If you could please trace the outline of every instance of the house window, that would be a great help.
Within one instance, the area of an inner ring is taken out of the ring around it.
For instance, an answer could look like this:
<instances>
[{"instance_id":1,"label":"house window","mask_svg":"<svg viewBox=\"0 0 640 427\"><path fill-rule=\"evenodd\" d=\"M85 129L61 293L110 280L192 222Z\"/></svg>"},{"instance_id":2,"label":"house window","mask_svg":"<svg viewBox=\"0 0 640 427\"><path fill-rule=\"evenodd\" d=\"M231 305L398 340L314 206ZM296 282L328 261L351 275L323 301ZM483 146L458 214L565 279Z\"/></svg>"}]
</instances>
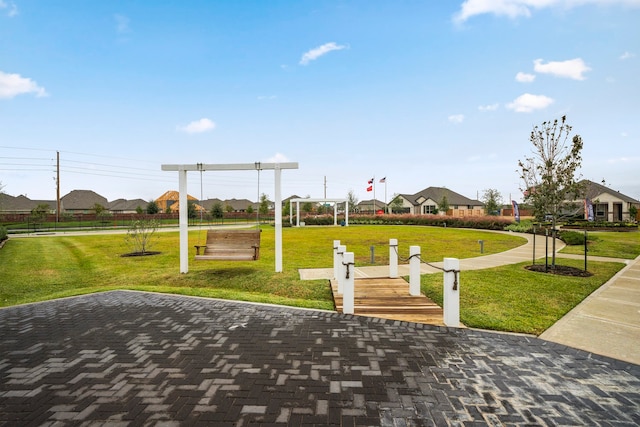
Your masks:
<instances>
[{"instance_id":1,"label":"house window","mask_svg":"<svg viewBox=\"0 0 640 427\"><path fill-rule=\"evenodd\" d=\"M607 216L607 208L608 208L607 204L596 204L595 207L595 213L596 217L598 217L602 218Z\"/></svg>"},{"instance_id":2,"label":"house window","mask_svg":"<svg viewBox=\"0 0 640 427\"><path fill-rule=\"evenodd\" d=\"M435 213L436 209L436 206L434 205L423 205L423 214L431 214Z\"/></svg>"}]
</instances>

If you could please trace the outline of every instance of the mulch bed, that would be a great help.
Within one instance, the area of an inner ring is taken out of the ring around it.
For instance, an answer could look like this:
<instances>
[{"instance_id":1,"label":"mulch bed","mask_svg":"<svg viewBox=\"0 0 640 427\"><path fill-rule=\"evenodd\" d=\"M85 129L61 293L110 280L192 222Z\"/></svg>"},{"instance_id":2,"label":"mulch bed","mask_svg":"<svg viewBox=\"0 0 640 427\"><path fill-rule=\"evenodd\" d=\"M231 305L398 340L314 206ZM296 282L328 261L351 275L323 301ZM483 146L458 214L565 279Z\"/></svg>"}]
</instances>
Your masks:
<instances>
[{"instance_id":1,"label":"mulch bed","mask_svg":"<svg viewBox=\"0 0 640 427\"><path fill-rule=\"evenodd\" d=\"M534 265L530 265L525 267L525 269L532 271L550 274L560 275L564 276L583 277L589 277L593 275L593 274L589 272L582 269L577 268L568 266L556 265L555 268L549 264L547 267L547 271L545 271L545 264L536 264Z\"/></svg>"},{"instance_id":2,"label":"mulch bed","mask_svg":"<svg viewBox=\"0 0 640 427\"><path fill-rule=\"evenodd\" d=\"M144 256L148 256L160 254L162 252L156 251L147 251L145 252L134 252L120 255L122 256L120 257L129 257Z\"/></svg>"}]
</instances>

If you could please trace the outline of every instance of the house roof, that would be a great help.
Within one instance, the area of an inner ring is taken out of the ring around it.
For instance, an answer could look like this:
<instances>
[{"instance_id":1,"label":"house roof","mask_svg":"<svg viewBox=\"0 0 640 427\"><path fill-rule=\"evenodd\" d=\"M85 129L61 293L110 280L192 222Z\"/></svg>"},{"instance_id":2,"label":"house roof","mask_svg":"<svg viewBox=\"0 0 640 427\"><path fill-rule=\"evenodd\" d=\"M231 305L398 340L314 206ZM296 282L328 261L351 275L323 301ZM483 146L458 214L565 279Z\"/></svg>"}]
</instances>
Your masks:
<instances>
[{"instance_id":1,"label":"house roof","mask_svg":"<svg viewBox=\"0 0 640 427\"><path fill-rule=\"evenodd\" d=\"M166 200L174 201L178 201L179 199L179 192L174 190L169 190L162 195L156 199L156 202L161 201L168 201ZM187 194L187 200L194 200L194 201L198 200L197 198Z\"/></svg>"},{"instance_id":2,"label":"house roof","mask_svg":"<svg viewBox=\"0 0 640 427\"><path fill-rule=\"evenodd\" d=\"M118 199L111 202L107 206L109 210L114 211L135 211L139 207L145 209L148 203L148 202L142 199L127 200L125 199Z\"/></svg>"},{"instance_id":3,"label":"house roof","mask_svg":"<svg viewBox=\"0 0 640 427\"><path fill-rule=\"evenodd\" d=\"M23 195L17 196L15 197L4 193L0 193L0 210L7 212L29 212L41 204L45 204L54 209L56 205L55 201L36 200L32 200Z\"/></svg>"},{"instance_id":4,"label":"house roof","mask_svg":"<svg viewBox=\"0 0 640 427\"><path fill-rule=\"evenodd\" d=\"M628 203L640 203L639 201L603 185L594 182L589 180L584 180L580 181L585 185L585 197L591 199L591 200L596 199L601 195L605 193L612 195L621 200Z\"/></svg>"},{"instance_id":5,"label":"house roof","mask_svg":"<svg viewBox=\"0 0 640 427\"><path fill-rule=\"evenodd\" d=\"M426 200L431 200L438 204L446 195L448 205L460 205L481 206L484 204L477 200L471 199L444 187L428 187L412 195L406 194L399 194L415 206L422 204L418 200L423 197Z\"/></svg>"},{"instance_id":6,"label":"house roof","mask_svg":"<svg viewBox=\"0 0 640 427\"><path fill-rule=\"evenodd\" d=\"M74 190L61 198L61 203L63 207L63 210L86 210L93 209L97 203L106 208L108 206L108 202L106 198L90 190Z\"/></svg>"}]
</instances>

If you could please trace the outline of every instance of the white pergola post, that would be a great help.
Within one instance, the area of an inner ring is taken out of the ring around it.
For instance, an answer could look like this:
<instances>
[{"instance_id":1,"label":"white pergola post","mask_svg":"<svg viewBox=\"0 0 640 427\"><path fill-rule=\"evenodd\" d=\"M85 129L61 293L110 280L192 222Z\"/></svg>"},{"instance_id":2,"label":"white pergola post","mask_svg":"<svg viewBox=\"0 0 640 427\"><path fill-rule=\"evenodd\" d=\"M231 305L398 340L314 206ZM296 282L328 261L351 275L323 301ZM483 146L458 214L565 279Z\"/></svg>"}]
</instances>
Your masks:
<instances>
[{"instance_id":1,"label":"white pergola post","mask_svg":"<svg viewBox=\"0 0 640 427\"><path fill-rule=\"evenodd\" d=\"M281 186L281 169L298 169L298 162L278 163L267 163L255 162L257 163L239 164L201 164L179 165L173 164L161 165L161 170L166 171L177 171L179 178L179 210L180 250L180 273L188 273L188 224L187 175L187 171L225 171L248 170L274 170L275 178L275 249L276 253L275 260L275 272L283 272L282 253L282 209Z\"/></svg>"},{"instance_id":2,"label":"white pergola post","mask_svg":"<svg viewBox=\"0 0 640 427\"><path fill-rule=\"evenodd\" d=\"M343 262L345 264L343 270L344 276L342 279L344 283L343 290L343 314L354 314L355 285L354 278L355 274L354 265L354 252L345 252Z\"/></svg>"},{"instance_id":3,"label":"white pergola post","mask_svg":"<svg viewBox=\"0 0 640 427\"><path fill-rule=\"evenodd\" d=\"M275 185L274 191L275 197L275 272L283 272L282 245L282 208L281 185L281 172L280 165L276 164L274 167Z\"/></svg>"},{"instance_id":4,"label":"white pergola post","mask_svg":"<svg viewBox=\"0 0 640 427\"><path fill-rule=\"evenodd\" d=\"M180 273L188 273L188 206L187 193L187 169L183 169L179 171L179 231L180 261Z\"/></svg>"},{"instance_id":5,"label":"white pergola post","mask_svg":"<svg viewBox=\"0 0 640 427\"><path fill-rule=\"evenodd\" d=\"M305 202L316 203L323 202L325 203L330 202L334 202L334 225L337 225L337 204L343 202L345 203L345 226L348 226L348 200L344 199L340 199L324 198L320 199L312 198L299 198L297 199L291 199L290 202L291 203L295 202L296 206L296 226L299 227L300 225L300 202Z\"/></svg>"}]
</instances>

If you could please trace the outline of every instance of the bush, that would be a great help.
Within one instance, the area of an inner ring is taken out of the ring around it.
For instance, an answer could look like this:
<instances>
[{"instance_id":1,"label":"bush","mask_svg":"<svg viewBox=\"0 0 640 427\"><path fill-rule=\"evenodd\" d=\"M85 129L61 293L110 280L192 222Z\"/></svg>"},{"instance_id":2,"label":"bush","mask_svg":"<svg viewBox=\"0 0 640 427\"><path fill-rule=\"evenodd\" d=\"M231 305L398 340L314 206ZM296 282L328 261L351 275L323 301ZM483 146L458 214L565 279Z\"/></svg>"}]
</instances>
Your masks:
<instances>
[{"instance_id":1,"label":"bush","mask_svg":"<svg viewBox=\"0 0 640 427\"><path fill-rule=\"evenodd\" d=\"M6 240L8 238L8 234L7 230L4 226L0 226L0 241Z\"/></svg>"},{"instance_id":2,"label":"bush","mask_svg":"<svg viewBox=\"0 0 640 427\"><path fill-rule=\"evenodd\" d=\"M478 229L497 230L503 230L507 225L512 223L513 219L509 217L481 216L479 217L454 217L435 215L392 214L390 215L371 215L349 214L349 223L354 225L358 224L363 225L414 225ZM307 216L300 219L307 225L333 225L333 215L318 215L316 216ZM339 216L338 223L343 219L343 216Z\"/></svg>"},{"instance_id":3,"label":"bush","mask_svg":"<svg viewBox=\"0 0 640 427\"><path fill-rule=\"evenodd\" d=\"M559 237L563 241L568 245L584 245L585 241L585 237L584 233L573 231L560 231Z\"/></svg>"}]
</instances>

